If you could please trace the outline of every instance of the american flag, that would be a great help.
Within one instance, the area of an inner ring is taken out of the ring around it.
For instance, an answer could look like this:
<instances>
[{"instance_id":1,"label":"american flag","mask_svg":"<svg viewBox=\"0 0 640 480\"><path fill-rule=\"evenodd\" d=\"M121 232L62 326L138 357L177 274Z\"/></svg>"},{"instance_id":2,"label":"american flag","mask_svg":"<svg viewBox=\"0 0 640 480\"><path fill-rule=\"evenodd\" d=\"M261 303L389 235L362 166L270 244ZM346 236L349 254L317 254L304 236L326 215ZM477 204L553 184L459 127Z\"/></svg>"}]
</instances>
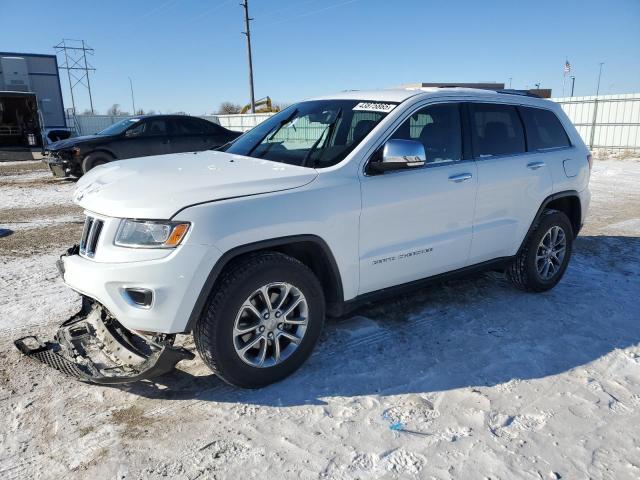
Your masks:
<instances>
[{"instance_id":1,"label":"american flag","mask_svg":"<svg viewBox=\"0 0 640 480\"><path fill-rule=\"evenodd\" d=\"M564 70L564 74L566 75L570 73L571 71L571 65L568 60L565 61Z\"/></svg>"}]
</instances>

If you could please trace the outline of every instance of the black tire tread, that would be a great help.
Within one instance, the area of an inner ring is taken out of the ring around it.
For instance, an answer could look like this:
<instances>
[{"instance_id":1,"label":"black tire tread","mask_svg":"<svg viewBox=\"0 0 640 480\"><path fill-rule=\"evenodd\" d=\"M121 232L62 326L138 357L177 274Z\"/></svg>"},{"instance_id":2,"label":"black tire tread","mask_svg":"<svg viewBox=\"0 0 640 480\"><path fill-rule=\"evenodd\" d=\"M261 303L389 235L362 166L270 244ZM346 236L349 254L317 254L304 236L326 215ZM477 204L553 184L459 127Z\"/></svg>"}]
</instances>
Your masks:
<instances>
[{"instance_id":1,"label":"black tire tread","mask_svg":"<svg viewBox=\"0 0 640 480\"><path fill-rule=\"evenodd\" d=\"M275 251L268 251L249 254L238 261L232 261L223 271L215 289L211 293L208 301L194 328L194 342L199 353L205 364L219 377L228 384L252 388L252 385L239 385L238 381L233 380L226 375L224 370L216 359L214 346L217 342L218 329L214 326L217 321L217 314L221 309L230 292L241 282L251 277L253 272L268 264L284 262L307 271L315 279L313 271L303 263L292 257ZM318 284L318 289L322 294L322 289Z\"/></svg>"},{"instance_id":2,"label":"black tire tread","mask_svg":"<svg viewBox=\"0 0 640 480\"><path fill-rule=\"evenodd\" d=\"M97 152L90 153L84 157L81 163L80 168L82 174L85 174L92 169L93 169L97 160L104 160L105 163L107 163L114 160L114 157L105 152L99 151ZM90 165L92 168L85 168Z\"/></svg>"},{"instance_id":3,"label":"black tire tread","mask_svg":"<svg viewBox=\"0 0 640 480\"><path fill-rule=\"evenodd\" d=\"M531 273L527 265L527 260L531 249L538 247L533 243L541 223L550 215L562 215L570 225L569 219L563 212L553 209L546 209L540 216L531 230L521 249L516 255L515 259L506 271L507 277L514 286L521 290L531 292L539 292L547 290L549 288L542 288L531 279ZM572 237L572 232L568 232L568 236Z\"/></svg>"}]
</instances>

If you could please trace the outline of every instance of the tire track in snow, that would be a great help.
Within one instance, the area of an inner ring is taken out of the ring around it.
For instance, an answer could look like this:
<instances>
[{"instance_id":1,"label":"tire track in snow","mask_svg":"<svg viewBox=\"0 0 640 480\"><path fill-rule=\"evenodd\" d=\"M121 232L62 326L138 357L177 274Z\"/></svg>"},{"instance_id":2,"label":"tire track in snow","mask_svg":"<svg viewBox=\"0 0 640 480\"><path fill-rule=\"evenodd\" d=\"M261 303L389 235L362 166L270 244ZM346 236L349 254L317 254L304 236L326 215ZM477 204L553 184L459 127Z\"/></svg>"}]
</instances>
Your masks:
<instances>
[{"instance_id":1,"label":"tire track in snow","mask_svg":"<svg viewBox=\"0 0 640 480\"><path fill-rule=\"evenodd\" d=\"M398 333L392 327L379 327L376 331L356 336L343 342L334 343L330 345L320 345L305 363L308 367L311 361L321 363L335 359L337 349L343 352L365 349L382 344ZM213 387L200 391L197 398L192 400L172 400L170 404L149 410L144 414L149 417L160 417L175 411L196 407L211 401L210 395L216 395L216 402L223 402L242 391L235 387L222 383ZM420 329L428 330L434 320L434 315L442 315L448 313L440 309L429 308L419 314L416 319L409 322L405 326L417 329L416 333L426 333ZM339 327L333 326L334 330Z\"/></svg>"}]
</instances>

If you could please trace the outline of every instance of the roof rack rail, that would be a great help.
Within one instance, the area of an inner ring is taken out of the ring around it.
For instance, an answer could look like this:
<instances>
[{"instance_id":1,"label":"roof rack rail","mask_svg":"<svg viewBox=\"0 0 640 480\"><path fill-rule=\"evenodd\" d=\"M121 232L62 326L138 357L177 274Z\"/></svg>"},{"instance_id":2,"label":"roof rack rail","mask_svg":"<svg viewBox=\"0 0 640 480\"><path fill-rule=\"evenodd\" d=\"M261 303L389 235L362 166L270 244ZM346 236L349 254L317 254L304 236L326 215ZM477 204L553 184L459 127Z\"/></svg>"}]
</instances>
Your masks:
<instances>
[{"instance_id":1,"label":"roof rack rail","mask_svg":"<svg viewBox=\"0 0 640 480\"><path fill-rule=\"evenodd\" d=\"M497 93L503 94L507 94L524 96L538 98L543 98L538 95L528 90L506 89L499 89L501 90L496 90Z\"/></svg>"}]
</instances>

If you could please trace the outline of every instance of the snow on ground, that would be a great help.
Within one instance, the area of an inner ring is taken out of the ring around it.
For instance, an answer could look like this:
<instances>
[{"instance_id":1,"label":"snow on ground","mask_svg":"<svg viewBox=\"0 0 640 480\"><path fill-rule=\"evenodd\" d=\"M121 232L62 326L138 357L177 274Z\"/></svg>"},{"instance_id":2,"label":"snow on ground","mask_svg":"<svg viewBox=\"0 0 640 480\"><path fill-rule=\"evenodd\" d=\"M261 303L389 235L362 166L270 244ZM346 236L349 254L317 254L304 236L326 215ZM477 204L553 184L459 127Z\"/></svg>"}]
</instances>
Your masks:
<instances>
[{"instance_id":1,"label":"snow on ground","mask_svg":"<svg viewBox=\"0 0 640 480\"><path fill-rule=\"evenodd\" d=\"M49 172L43 171L35 171L27 173L18 173L0 176L0 188L2 195L0 198L0 209L7 209L29 205L35 205L42 206L47 205L68 204L75 185L72 180L54 178Z\"/></svg>"},{"instance_id":2,"label":"snow on ground","mask_svg":"<svg viewBox=\"0 0 640 480\"><path fill-rule=\"evenodd\" d=\"M10 340L31 330L46 337L77 307L77 298L56 279L53 264L57 253L74 241L70 233L45 252L3 255L0 240L0 478L270 478L320 479L435 478L551 479L558 478L631 479L640 478L640 303L640 160L596 160L592 180L593 201L590 216L575 246L574 256L564 279L553 291L531 295L513 289L500 274L490 273L427 288L395 300L368 306L347 319L328 321L320 346L302 369L287 380L258 391L237 390L220 383L197 358L157 383L108 388L79 384L17 354ZM57 184L48 184L16 207L30 209Z\"/></svg>"}]
</instances>

